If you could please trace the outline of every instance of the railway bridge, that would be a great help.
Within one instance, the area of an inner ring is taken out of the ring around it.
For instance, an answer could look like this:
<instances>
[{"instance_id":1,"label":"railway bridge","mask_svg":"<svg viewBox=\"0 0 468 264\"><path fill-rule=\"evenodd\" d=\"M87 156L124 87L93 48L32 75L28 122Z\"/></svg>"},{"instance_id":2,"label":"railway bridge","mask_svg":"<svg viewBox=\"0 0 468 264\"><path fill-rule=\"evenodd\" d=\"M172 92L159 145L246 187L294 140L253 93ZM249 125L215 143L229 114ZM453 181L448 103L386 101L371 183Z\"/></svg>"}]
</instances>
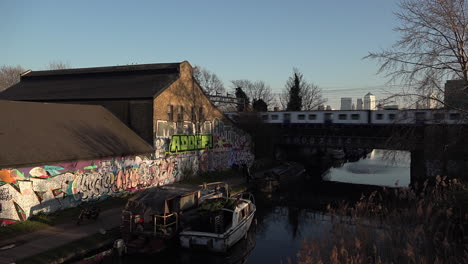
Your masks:
<instances>
[{"instance_id":1,"label":"railway bridge","mask_svg":"<svg viewBox=\"0 0 468 264\"><path fill-rule=\"evenodd\" d=\"M412 179L444 175L468 178L468 117L463 112L441 109L416 109L414 110L380 110L370 111L366 110L346 111L308 111L288 112L284 111L248 113L226 113L232 120L241 124L245 122L259 122L263 128L261 140L268 140L275 152L289 150L295 151L306 148L313 149L331 148L344 150L369 149L383 149L411 151Z\"/></svg>"}]
</instances>

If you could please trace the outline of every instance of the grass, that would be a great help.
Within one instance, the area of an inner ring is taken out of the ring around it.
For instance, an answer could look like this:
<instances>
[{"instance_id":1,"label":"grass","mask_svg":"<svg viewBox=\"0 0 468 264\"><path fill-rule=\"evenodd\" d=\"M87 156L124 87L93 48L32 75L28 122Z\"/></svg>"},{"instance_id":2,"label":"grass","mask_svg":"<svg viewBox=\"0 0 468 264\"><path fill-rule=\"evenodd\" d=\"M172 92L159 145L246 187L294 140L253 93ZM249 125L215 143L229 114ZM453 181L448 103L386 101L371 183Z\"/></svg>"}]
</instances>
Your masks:
<instances>
[{"instance_id":1,"label":"grass","mask_svg":"<svg viewBox=\"0 0 468 264\"><path fill-rule=\"evenodd\" d=\"M15 262L16 264L39 263L61 263L69 261L83 257L95 251L100 248L108 248L114 241L120 237L119 228L115 228L110 230L104 234L97 233L91 236L86 237L69 243L57 248L52 249L36 255L23 259L19 260Z\"/></svg>"},{"instance_id":2,"label":"grass","mask_svg":"<svg viewBox=\"0 0 468 264\"><path fill-rule=\"evenodd\" d=\"M332 226L329 236L321 239L312 239L303 243L301 250L297 254L297 261L304 264L325 263L465 263L468 258L467 236L468 232L468 209L466 205L468 194L468 186L455 180L449 180L441 177L437 177L435 184L430 186L426 181L421 188L414 189L404 188L391 190L385 189L381 192L374 192L367 196L363 196L357 203L350 205L344 202L338 205L328 207L328 212L332 217Z\"/></svg>"},{"instance_id":3,"label":"grass","mask_svg":"<svg viewBox=\"0 0 468 264\"><path fill-rule=\"evenodd\" d=\"M5 226L0 227L0 241L2 240L11 238L13 236L17 236L33 232L52 226L59 224L68 222L72 219L76 219L81 209L82 208L77 207L73 207L52 213L50 214L40 213L31 217L28 220ZM127 194L123 196L115 197L109 197L104 200L96 202L96 205L103 210L104 210L124 205L129 197Z\"/></svg>"}]
</instances>

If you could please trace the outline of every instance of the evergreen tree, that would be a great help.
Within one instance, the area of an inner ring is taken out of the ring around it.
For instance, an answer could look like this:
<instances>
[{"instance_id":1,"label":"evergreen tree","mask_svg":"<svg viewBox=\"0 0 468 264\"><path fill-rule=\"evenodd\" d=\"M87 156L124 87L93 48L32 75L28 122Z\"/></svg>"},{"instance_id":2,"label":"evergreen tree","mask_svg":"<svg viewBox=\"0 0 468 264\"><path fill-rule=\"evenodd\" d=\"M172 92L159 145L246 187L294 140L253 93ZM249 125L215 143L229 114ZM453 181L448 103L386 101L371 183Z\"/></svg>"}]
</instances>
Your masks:
<instances>
[{"instance_id":1,"label":"evergreen tree","mask_svg":"<svg viewBox=\"0 0 468 264\"><path fill-rule=\"evenodd\" d=\"M293 78L293 82L287 82L290 83L290 87L288 87L289 93L289 99L288 101L286 110L289 111L301 111L302 107L302 102L301 89L300 78L296 72L295 72L293 77L290 77L290 79Z\"/></svg>"},{"instance_id":2,"label":"evergreen tree","mask_svg":"<svg viewBox=\"0 0 468 264\"><path fill-rule=\"evenodd\" d=\"M250 101L249 103L249 99L245 92L243 91L241 87L237 87L235 90L235 94L237 99L238 99L243 102L237 105L237 109L239 112L246 111L248 108Z\"/></svg>"},{"instance_id":3,"label":"evergreen tree","mask_svg":"<svg viewBox=\"0 0 468 264\"><path fill-rule=\"evenodd\" d=\"M259 111L259 112L263 111L267 111L268 106L267 105L265 101L261 99L255 100L257 99L254 99L252 105L252 109L253 107L254 111Z\"/></svg>"}]
</instances>

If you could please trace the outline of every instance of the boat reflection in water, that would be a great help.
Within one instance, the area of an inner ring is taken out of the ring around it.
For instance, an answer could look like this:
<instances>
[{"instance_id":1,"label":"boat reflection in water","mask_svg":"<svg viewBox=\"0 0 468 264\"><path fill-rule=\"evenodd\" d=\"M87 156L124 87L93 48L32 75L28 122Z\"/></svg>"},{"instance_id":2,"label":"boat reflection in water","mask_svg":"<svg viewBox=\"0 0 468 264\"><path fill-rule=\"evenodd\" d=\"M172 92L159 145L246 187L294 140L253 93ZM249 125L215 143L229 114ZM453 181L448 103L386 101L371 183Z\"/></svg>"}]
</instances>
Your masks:
<instances>
[{"instance_id":1,"label":"boat reflection in water","mask_svg":"<svg viewBox=\"0 0 468 264\"><path fill-rule=\"evenodd\" d=\"M256 245L256 226L254 222L249 230L246 237L242 239L232 247L225 253L221 254L199 251L194 252L190 250L179 250L178 255L179 253L178 259L167 259L168 263L178 263L182 264L201 263L205 264L208 263L220 263L234 264L247 263L249 256L255 247Z\"/></svg>"}]
</instances>

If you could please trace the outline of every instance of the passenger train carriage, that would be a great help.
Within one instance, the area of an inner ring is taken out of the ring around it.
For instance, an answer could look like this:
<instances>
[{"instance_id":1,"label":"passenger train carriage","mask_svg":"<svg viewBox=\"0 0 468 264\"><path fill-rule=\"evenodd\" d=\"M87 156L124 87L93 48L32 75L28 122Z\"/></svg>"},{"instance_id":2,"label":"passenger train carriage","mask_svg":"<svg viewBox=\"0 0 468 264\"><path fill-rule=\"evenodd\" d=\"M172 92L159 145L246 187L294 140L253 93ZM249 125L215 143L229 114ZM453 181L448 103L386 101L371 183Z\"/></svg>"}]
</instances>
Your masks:
<instances>
[{"instance_id":1,"label":"passenger train carriage","mask_svg":"<svg viewBox=\"0 0 468 264\"><path fill-rule=\"evenodd\" d=\"M290 123L299 124L409 124L468 124L468 116L464 113L456 110L436 109L412 109L408 110L344 110L322 111L284 111L262 112L257 112L258 116L266 123L277 124L286 124ZM224 114L235 122L239 120L239 113L235 112L229 112Z\"/></svg>"}]
</instances>

